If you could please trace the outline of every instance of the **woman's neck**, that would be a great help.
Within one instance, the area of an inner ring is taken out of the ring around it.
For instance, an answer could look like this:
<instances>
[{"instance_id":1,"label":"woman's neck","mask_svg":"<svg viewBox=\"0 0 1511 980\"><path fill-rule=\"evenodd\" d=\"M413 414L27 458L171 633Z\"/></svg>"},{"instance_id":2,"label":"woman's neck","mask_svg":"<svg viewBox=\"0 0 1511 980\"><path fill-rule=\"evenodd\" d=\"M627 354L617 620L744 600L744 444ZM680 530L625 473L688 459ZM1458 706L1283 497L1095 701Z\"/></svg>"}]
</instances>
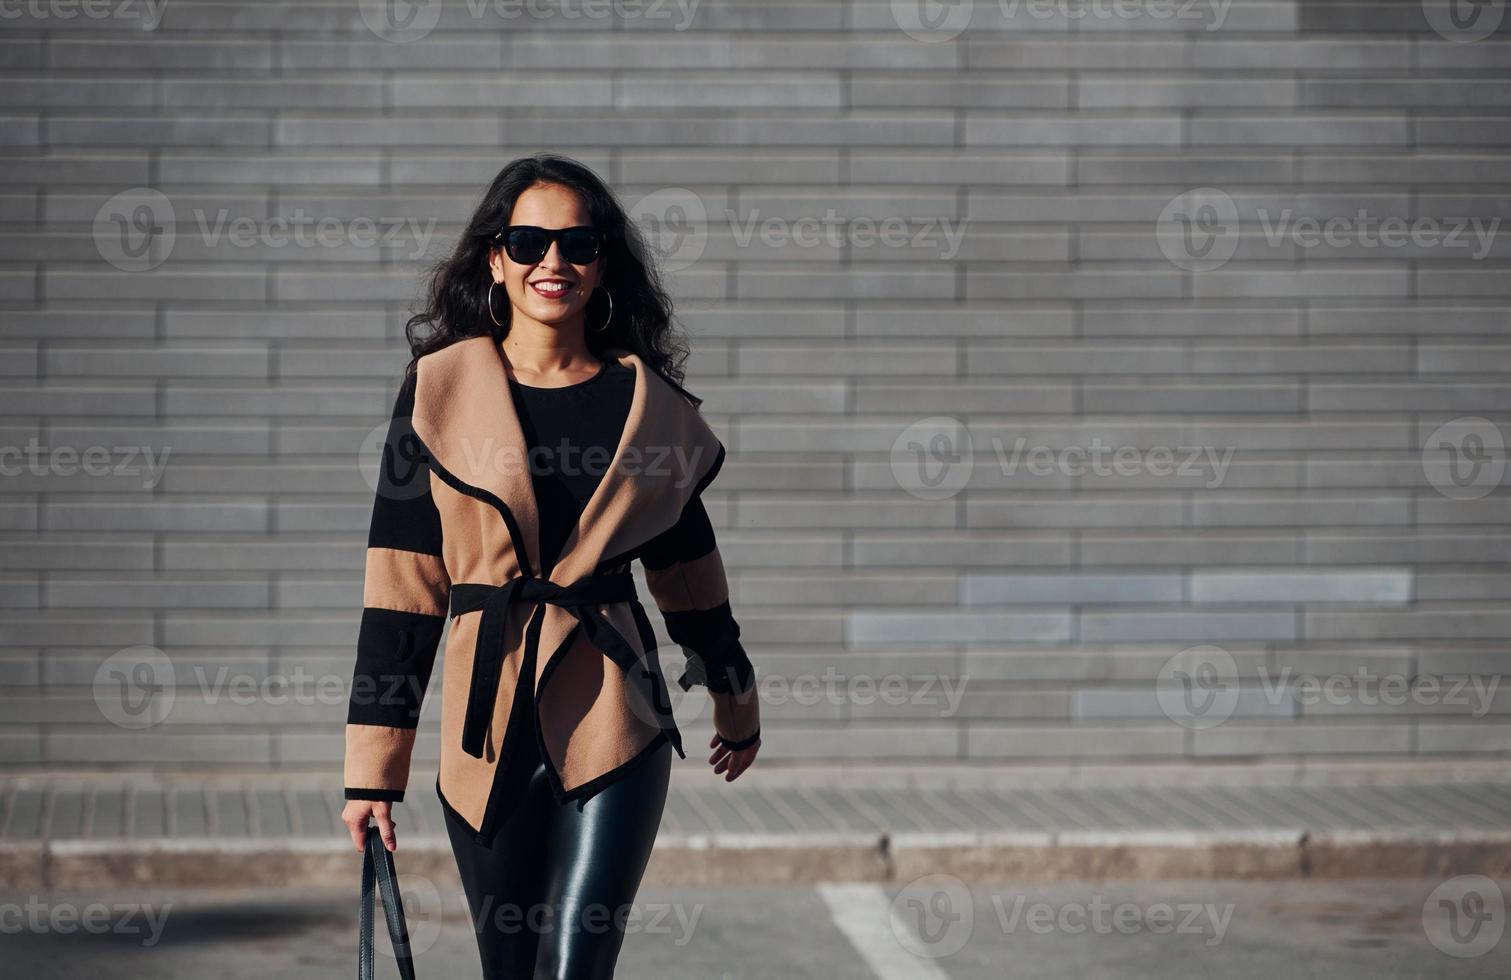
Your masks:
<instances>
[{"instance_id":1,"label":"woman's neck","mask_svg":"<svg viewBox=\"0 0 1511 980\"><path fill-rule=\"evenodd\" d=\"M514 373L524 382L570 383L595 374L601 366L600 360L592 354L581 336L565 337L554 333L548 337L529 337L529 330L519 337L516 328L511 328L511 333L499 344L506 362Z\"/></svg>"}]
</instances>

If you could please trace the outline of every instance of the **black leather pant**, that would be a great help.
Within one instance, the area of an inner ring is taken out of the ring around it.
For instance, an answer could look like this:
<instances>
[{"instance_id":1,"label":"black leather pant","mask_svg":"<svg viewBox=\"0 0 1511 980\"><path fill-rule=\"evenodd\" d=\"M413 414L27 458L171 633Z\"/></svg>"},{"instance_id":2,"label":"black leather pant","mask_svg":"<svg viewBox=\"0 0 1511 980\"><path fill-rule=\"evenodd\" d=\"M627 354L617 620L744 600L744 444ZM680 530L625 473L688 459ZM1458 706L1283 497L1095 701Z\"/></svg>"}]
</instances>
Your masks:
<instances>
[{"instance_id":1,"label":"black leather pant","mask_svg":"<svg viewBox=\"0 0 1511 980\"><path fill-rule=\"evenodd\" d=\"M476 930L485 980L597 980L612 977L633 901L650 856L666 800L673 752L667 742L578 808L578 800L559 806L552 795L538 747L526 738L528 760L520 760L524 799L499 829L490 848L478 844L455 816L447 815L448 830Z\"/></svg>"}]
</instances>

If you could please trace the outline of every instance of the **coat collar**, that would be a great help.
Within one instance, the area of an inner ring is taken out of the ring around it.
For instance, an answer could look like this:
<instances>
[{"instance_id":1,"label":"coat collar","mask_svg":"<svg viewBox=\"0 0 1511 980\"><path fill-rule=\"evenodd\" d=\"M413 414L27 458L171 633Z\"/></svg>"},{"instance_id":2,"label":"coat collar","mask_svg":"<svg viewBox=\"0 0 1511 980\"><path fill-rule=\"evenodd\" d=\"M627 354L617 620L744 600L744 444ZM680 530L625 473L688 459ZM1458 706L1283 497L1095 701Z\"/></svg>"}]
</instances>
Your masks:
<instances>
[{"instance_id":1,"label":"coat collar","mask_svg":"<svg viewBox=\"0 0 1511 980\"><path fill-rule=\"evenodd\" d=\"M592 574L604 558L624 553L675 523L683 506L721 466L725 450L694 405L632 351L614 348L605 355L635 371L633 398L613 460L591 496L548 578L561 585ZM527 447L511 396L502 352L490 335L471 337L419 358L413 428L439 467L456 479L491 496L512 519L511 536L528 552L519 565L539 576L539 512L528 468Z\"/></svg>"}]
</instances>

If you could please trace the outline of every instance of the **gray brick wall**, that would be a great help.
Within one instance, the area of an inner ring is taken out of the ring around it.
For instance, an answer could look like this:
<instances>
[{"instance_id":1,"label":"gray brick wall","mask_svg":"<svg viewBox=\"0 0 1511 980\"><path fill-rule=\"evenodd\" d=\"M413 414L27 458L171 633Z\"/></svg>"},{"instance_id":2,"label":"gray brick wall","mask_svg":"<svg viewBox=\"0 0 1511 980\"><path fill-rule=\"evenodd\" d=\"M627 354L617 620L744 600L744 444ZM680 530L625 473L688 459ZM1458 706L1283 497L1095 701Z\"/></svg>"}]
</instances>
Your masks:
<instances>
[{"instance_id":1,"label":"gray brick wall","mask_svg":"<svg viewBox=\"0 0 1511 980\"><path fill-rule=\"evenodd\" d=\"M0 23L0 267L3 596L0 767L331 768L338 766L371 493L360 447L385 416L405 354L400 330L423 273L504 161L545 148L573 154L605 175L655 235L695 349L689 380L734 454L710 499L750 649L761 670L770 764L863 761L1031 766L1493 760L1511 753L1511 694L1498 683L1511 651L1511 495L1503 446L1511 431L1511 205L1511 37L1496 4L1467 26L1424 3L957 3L937 22L889 2L713 3L681 7L420 3L403 25L377 19L384 4L207 2L83 6L57 0ZM322 242L280 240L288 221L324 222ZM438 701L427 705L420 771L435 759ZM709 713L699 697L678 707L689 733L706 733Z\"/></svg>"}]
</instances>

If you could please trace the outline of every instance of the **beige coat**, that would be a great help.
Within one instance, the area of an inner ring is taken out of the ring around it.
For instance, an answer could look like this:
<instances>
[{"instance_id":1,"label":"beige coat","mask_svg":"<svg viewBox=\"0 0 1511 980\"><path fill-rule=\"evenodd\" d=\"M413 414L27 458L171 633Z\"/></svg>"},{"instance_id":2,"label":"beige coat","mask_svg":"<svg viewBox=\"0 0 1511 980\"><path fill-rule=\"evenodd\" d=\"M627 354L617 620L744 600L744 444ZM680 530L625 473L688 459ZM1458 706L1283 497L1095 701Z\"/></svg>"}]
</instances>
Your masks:
<instances>
[{"instance_id":1,"label":"beige coat","mask_svg":"<svg viewBox=\"0 0 1511 980\"><path fill-rule=\"evenodd\" d=\"M423 356L396 401L367 550L363 617L346 739L345 782L348 798L398 800L406 789L417 718L442 628L449 621L442 691L439 791L445 804L487 841L513 803L494 787L516 738L538 738L557 800L585 799L668 740L684 758L652 632L628 574L636 549L676 523L684 507L712 481L725 460L725 448L694 405L632 352L616 350L609 355L637 372L621 443L549 575L540 577L537 507L501 351L490 337L480 335ZM724 568L717 549L699 559L646 574L655 603L663 611L713 608L729 598ZM759 734L758 706L752 690L713 695L715 730L737 744Z\"/></svg>"}]
</instances>

